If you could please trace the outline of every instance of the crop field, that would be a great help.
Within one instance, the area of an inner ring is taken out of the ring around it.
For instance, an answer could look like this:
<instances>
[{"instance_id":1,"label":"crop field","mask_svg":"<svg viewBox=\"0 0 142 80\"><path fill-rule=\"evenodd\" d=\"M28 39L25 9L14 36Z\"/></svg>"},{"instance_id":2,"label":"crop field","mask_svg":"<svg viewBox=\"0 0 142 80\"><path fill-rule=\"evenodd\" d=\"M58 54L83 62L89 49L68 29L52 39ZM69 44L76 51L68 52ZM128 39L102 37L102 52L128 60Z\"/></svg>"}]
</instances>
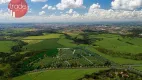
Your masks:
<instances>
[{"instance_id":1,"label":"crop field","mask_svg":"<svg viewBox=\"0 0 142 80\"><path fill-rule=\"evenodd\" d=\"M82 77L86 74L89 74L100 71L101 70L107 70L107 68L93 68L91 69L68 69L54 70L50 70L38 72L29 73L25 75L18 77L17 77L12 80L48 80L46 79L51 80L76 80ZM55 76L56 74L56 78Z\"/></svg>"},{"instance_id":2,"label":"crop field","mask_svg":"<svg viewBox=\"0 0 142 80\"><path fill-rule=\"evenodd\" d=\"M61 48L56 56L57 57L53 57L55 58L49 56L45 57L44 58L39 60L38 62L34 63L33 67L40 67L44 68L42 67L51 68L55 67L60 68L67 67L67 68L71 67L69 68L74 67L83 67L92 66L96 66L105 65L105 62L108 60L103 60L100 58L96 56L92 53L88 53L82 50L78 49L71 49L73 48L67 49Z\"/></svg>"},{"instance_id":3,"label":"crop field","mask_svg":"<svg viewBox=\"0 0 142 80\"><path fill-rule=\"evenodd\" d=\"M21 40L29 44L35 44L40 42L44 40Z\"/></svg>"},{"instance_id":4,"label":"crop field","mask_svg":"<svg viewBox=\"0 0 142 80\"><path fill-rule=\"evenodd\" d=\"M0 41L0 52L10 52L11 51L11 47L15 45L16 45L16 43L12 41Z\"/></svg>"},{"instance_id":5,"label":"crop field","mask_svg":"<svg viewBox=\"0 0 142 80\"><path fill-rule=\"evenodd\" d=\"M141 43L142 38L123 38L118 35L108 34L99 34L101 35L96 35L97 38L103 38L103 40L95 42L95 44L99 46L100 47L110 50L116 51L117 52L130 53L137 54L142 52L142 41Z\"/></svg>"}]
</instances>

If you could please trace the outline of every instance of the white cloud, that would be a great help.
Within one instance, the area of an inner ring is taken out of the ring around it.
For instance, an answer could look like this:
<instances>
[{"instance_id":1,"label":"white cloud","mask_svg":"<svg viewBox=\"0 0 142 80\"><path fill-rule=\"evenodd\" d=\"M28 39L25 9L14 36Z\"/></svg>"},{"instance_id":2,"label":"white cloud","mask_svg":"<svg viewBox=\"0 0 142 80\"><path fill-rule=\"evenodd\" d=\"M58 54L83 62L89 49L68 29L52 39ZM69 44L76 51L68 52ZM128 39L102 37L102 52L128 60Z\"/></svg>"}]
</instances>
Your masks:
<instances>
[{"instance_id":1,"label":"white cloud","mask_svg":"<svg viewBox=\"0 0 142 80\"><path fill-rule=\"evenodd\" d=\"M61 12L61 14L56 15L54 14L49 16L49 15L44 15L45 14L45 11L41 11L38 16L33 16L35 15L29 16L28 15L23 17L19 19L12 18L8 13L9 12L5 12L2 10L0 10L0 22L4 22L2 21L9 22L34 22L32 21L37 22L89 22L106 21L142 21L142 10L133 10L135 11L129 10L119 10L111 9L105 10L107 9L101 9L99 4L95 4L91 5L88 11L88 13L84 14L79 14L75 11L73 9L69 9L69 11L65 12ZM39 16L39 15L43 15L45 16ZM51 9L53 8L51 7L50 7Z\"/></svg>"},{"instance_id":2,"label":"white cloud","mask_svg":"<svg viewBox=\"0 0 142 80\"><path fill-rule=\"evenodd\" d=\"M49 0L47 0L31 0L31 2L45 2Z\"/></svg>"},{"instance_id":3,"label":"white cloud","mask_svg":"<svg viewBox=\"0 0 142 80\"><path fill-rule=\"evenodd\" d=\"M52 10L56 10L56 7L52 7Z\"/></svg>"},{"instance_id":4,"label":"white cloud","mask_svg":"<svg viewBox=\"0 0 142 80\"><path fill-rule=\"evenodd\" d=\"M56 5L57 9L62 10L66 9L67 8L84 8L83 4L83 0L61 0L61 3L59 3Z\"/></svg>"},{"instance_id":5,"label":"white cloud","mask_svg":"<svg viewBox=\"0 0 142 80\"><path fill-rule=\"evenodd\" d=\"M91 20L127 20L125 19L132 20L140 20L138 19L142 18L142 10L138 11L139 10L135 11L137 10L133 11L125 10L114 10L110 9L108 10L99 8L101 7L98 3L96 4L91 5L87 14L84 14L87 16L85 17ZM117 1L119 0L114 0Z\"/></svg>"},{"instance_id":6,"label":"white cloud","mask_svg":"<svg viewBox=\"0 0 142 80\"><path fill-rule=\"evenodd\" d=\"M142 0L114 0L114 2L113 0L111 4L113 9L117 9L130 10L134 10L138 8L142 7Z\"/></svg>"},{"instance_id":7,"label":"white cloud","mask_svg":"<svg viewBox=\"0 0 142 80\"><path fill-rule=\"evenodd\" d=\"M65 13L69 14L79 14L77 12L72 9L71 9Z\"/></svg>"},{"instance_id":8,"label":"white cloud","mask_svg":"<svg viewBox=\"0 0 142 80\"><path fill-rule=\"evenodd\" d=\"M42 8L42 9L46 9L46 8L50 10L56 10L56 7L50 6L49 7L46 3Z\"/></svg>"},{"instance_id":9,"label":"white cloud","mask_svg":"<svg viewBox=\"0 0 142 80\"><path fill-rule=\"evenodd\" d=\"M38 15L43 15L47 12L44 11L42 11L38 13L40 14Z\"/></svg>"},{"instance_id":10,"label":"white cloud","mask_svg":"<svg viewBox=\"0 0 142 80\"><path fill-rule=\"evenodd\" d=\"M94 9L99 9L100 7L101 6L97 3L98 4L94 4L90 6L89 11L90 12L92 12L96 10Z\"/></svg>"},{"instance_id":11,"label":"white cloud","mask_svg":"<svg viewBox=\"0 0 142 80\"><path fill-rule=\"evenodd\" d=\"M44 15L46 16L25 16L21 18L18 19L14 18L13 18L6 13L2 14L0 12L0 22L5 22L3 21L8 22L44 22L42 23L47 22L90 22L105 21L142 21L142 11L132 11L116 10L111 10L113 9L107 10L101 9L97 9L91 13L87 13L83 15L75 14L72 15L68 14L54 15L54 14L50 16ZM44 10L42 13L45 14Z\"/></svg>"},{"instance_id":12,"label":"white cloud","mask_svg":"<svg viewBox=\"0 0 142 80\"><path fill-rule=\"evenodd\" d=\"M48 5L46 4L41 8L44 9L48 8Z\"/></svg>"},{"instance_id":13,"label":"white cloud","mask_svg":"<svg viewBox=\"0 0 142 80\"><path fill-rule=\"evenodd\" d=\"M51 10L56 10L56 8L51 6L48 6L48 9Z\"/></svg>"},{"instance_id":14,"label":"white cloud","mask_svg":"<svg viewBox=\"0 0 142 80\"><path fill-rule=\"evenodd\" d=\"M0 0L0 4L2 4L10 2L10 0Z\"/></svg>"}]
</instances>

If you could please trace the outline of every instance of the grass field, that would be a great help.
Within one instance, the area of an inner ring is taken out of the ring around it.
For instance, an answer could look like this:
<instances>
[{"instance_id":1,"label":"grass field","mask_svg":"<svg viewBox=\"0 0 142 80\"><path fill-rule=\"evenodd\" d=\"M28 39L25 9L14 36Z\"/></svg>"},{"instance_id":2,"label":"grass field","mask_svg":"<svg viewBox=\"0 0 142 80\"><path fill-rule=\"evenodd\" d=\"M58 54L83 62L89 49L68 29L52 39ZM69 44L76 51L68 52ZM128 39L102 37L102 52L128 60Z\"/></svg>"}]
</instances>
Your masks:
<instances>
[{"instance_id":1,"label":"grass field","mask_svg":"<svg viewBox=\"0 0 142 80\"><path fill-rule=\"evenodd\" d=\"M35 72L31 73L18 77L17 77L12 80L76 80L82 77L86 74L89 74L100 71L101 70L105 70L108 68L96 68L92 69L65 69L61 70L63 69L59 70L51 70L40 72Z\"/></svg>"},{"instance_id":2,"label":"grass field","mask_svg":"<svg viewBox=\"0 0 142 80\"><path fill-rule=\"evenodd\" d=\"M122 38L121 36L112 34L99 34L101 35L97 35L93 36L95 35L89 36L92 37L103 38L103 40L95 42L95 44L101 47L106 49L115 51L116 52L130 53L137 54L142 52L142 41L141 43L142 38Z\"/></svg>"},{"instance_id":3,"label":"grass field","mask_svg":"<svg viewBox=\"0 0 142 80\"><path fill-rule=\"evenodd\" d=\"M62 35L60 34L45 34L41 36L31 36L23 38L22 41L23 41L29 44L35 44L40 42L46 39L53 39L58 38Z\"/></svg>"},{"instance_id":4,"label":"grass field","mask_svg":"<svg viewBox=\"0 0 142 80\"><path fill-rule=\"evenodd\" d=\"M63 46L57 43L58 39L47 39L49 40L44 40L38 43L32 44L30 44L24 47L25 50L31 51L35 51L48 49L59 48Z\"/></svg>"},{"instance_id":5,"label":"grass field","mask_svg":"<svg viewBox=\"0 0 142 80\"><path fill-rule=\"evenodd\" d=\"M137 60L127 59L119 57L113 57L109 55L102 53L96 50L95 47L91 47L93 46L89 47L88 46L88 50L93 51L91 52L95 52L103 57L104 57L111 61L121 64L142 64L142 60Z\"/></svg>"},{"instance_id":6,"label":"grass field","mask_svg":"<svg viewBox=\"0 0 142 80\"><path fill-rule=\"evenodd\" d=\"M29 44L35 44L40 42L44 40L21 40Z\"/></svg>"},{"instance_id":7,"label":"grass field","mask_svg":"<svg viewBox=\"0 0 142 80\"><path fill-rule=\"evenodd\" d=\"M0 52L10 52L11 51L11 47L15 45L16 45L16 43L12 41L0 41Z\"/></svg>"},{"instance_id":8,"label":"grass field","mask_svg":"<svg viewBox=\"0 0 142 80\"><path fill-rule=\"evenodd\" d=\"M65 36L61 36L59 40L58 39L58 43L66 47L77 47L77 44L76 44L71 40L65 38Z\"/></svg>"}]
</instances>

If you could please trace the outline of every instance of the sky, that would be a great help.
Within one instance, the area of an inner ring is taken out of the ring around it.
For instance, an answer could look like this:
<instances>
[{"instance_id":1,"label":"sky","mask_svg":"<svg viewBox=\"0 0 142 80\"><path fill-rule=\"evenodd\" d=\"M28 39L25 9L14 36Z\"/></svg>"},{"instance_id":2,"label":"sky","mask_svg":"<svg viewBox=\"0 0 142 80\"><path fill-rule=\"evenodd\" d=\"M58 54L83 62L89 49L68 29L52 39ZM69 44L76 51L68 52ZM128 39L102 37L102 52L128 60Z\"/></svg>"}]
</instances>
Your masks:
<instances>
[{"instance_id":1,"label":"sky","mask_svg":"<svg viewBox=\"0 0 142 80\"><path fill-rule=\"evenodd\" d=\"M142 0L25 0L27 3L29 8L27 14L21 18L16 18L12 17L9 10L8 9L8 5L10 1L11 0L0 0L0 23L5 23L24 22L28 23L33 22L39 22L43 23L54 22L92 22L111 21L142 21Z\"/></svg>"}]
</instances>

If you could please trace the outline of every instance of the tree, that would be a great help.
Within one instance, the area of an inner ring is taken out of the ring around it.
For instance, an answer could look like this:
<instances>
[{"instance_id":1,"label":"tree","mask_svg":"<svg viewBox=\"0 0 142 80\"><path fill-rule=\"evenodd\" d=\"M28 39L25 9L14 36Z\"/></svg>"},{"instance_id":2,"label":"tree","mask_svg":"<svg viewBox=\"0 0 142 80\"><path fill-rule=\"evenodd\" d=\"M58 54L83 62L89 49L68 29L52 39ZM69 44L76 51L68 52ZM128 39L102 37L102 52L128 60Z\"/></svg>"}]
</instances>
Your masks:
<instances>
[{"instance_id":1,"label":"tree","mask_svg":"<svg viewBox=\"0 0 142 80\"><path fill-rule=\"evenodd\" d=\"M104 66L111 66L111 62L110 61L106 61L104 64Z\"/></svg>"},{"instance_id":2,"label":"tree","mask_svg":"<svg viewBox=\"0 0 142 80\"><path fill-rule=\"evenodd\" d=\"M1 69L0 71L0 76L3 76L4 74L4 73Z\"/></svg>"}]
</instances>

